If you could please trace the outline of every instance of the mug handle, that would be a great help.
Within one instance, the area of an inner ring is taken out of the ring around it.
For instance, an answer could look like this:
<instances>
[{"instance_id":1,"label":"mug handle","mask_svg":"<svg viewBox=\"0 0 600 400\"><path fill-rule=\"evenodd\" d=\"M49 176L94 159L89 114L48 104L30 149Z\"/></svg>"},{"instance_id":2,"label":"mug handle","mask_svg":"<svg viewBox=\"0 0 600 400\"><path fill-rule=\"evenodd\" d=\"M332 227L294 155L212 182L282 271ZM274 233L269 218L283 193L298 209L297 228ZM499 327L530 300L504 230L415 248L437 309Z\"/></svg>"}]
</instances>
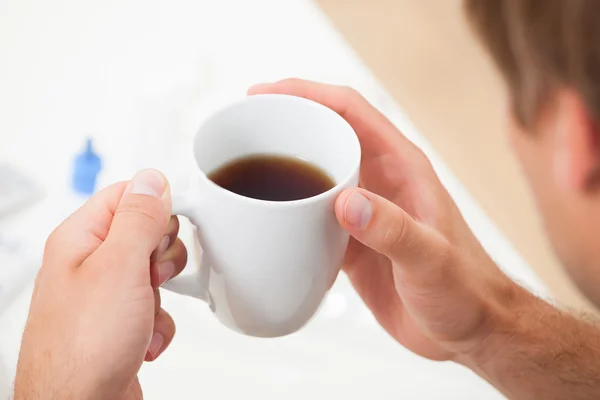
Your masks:
<instances>
[{"instance_id":1,"label":"mug handle","mask_svg":"<svg viewBox=\"0 0 600 400\"><path fill-rule=\"evenodd\" d=\"M186 266L183 273L173 278L162 285L162 288L175 293L199 299L204 301L208 301L208 269L203 274L204 254L198 265L191 267L192 272L185 272L191 268ZM177 215L187 217L193 225L197 226L197 222L194 215L193 202L189 193L177 193L172 195L172 215ZM197 255L197 247L194 245L195 252Z\"/></svg>"}]
</instances>

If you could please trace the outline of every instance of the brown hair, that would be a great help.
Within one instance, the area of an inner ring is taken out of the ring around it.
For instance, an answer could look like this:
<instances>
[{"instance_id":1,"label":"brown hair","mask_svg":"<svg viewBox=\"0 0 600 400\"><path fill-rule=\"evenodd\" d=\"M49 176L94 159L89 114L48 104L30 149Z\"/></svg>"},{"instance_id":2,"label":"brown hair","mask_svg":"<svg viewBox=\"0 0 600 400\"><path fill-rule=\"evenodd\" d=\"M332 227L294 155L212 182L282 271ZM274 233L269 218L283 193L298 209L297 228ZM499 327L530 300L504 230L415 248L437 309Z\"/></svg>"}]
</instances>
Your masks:
<instances>
[{"instance_id":1,"label":"brown hair","mask_svg":"<svg viewBox=\"0 0 600 400\"><path fill-rule=\"evenodd\" d=\"M546 100L551 98L552 90L558 87L568 87L579 93L591 116L596 121L600 121L600 0L465 0L465 8L468 18L495 61L508 85L515 115L521 124L531 127L536 121L541 108L546 105Z\"/></svg>"}]
</instances>

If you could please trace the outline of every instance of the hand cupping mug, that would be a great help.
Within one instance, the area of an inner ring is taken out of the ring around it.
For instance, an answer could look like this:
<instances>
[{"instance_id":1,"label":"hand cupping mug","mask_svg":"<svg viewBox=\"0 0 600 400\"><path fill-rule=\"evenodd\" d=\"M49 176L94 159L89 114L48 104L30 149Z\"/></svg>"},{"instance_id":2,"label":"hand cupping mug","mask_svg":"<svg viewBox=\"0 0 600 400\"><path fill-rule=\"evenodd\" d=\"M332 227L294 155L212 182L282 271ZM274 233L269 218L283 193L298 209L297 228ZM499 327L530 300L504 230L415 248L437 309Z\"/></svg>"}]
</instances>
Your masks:
<instances>
[{"instance_id":1,"label":"hand cupping mug","mask_svg":"<svg viewBox=\"0 0 600 400\"><path fill-rule=\"evenodd\" d=\"M173 195L173 214L186 216L197 228L197 237L203 250L202 259L193 274L183 274L164 285L166 289L205 300L223 324L244 334L262 337L277 337L297 331L313 316L338 274L349 238L335 219L334 202L340 191L358 185L360 158L360 146L354 131L342 117L327 107L306 99L284 95L258 95L249 97L218 112L208 119L195 136L193 147L197 167L187 192Z\"/></svg>"}]
</instances>

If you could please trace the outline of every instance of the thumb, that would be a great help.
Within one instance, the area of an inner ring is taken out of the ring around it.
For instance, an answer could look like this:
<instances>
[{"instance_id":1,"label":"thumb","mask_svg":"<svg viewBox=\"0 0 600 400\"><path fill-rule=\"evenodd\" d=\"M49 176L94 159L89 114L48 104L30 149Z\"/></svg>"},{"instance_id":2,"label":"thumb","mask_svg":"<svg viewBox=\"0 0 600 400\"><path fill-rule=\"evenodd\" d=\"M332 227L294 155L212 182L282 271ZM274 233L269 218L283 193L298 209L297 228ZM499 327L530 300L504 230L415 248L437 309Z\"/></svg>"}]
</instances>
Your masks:
<instances>
[{"instance_id":1,"label":"thumb","mask_svg":"<svg viewBox=\"0 0 600 400\"><path fill-rule=\"evenodd\" d=\"M340 224L356 239L368 247L386 256L403 269L410 269L418 266L420 272L427 273L427 267L431 268L438 267L443 263L450 247L447 241L431 228L415 220L397 205L377 195L362 189L358 188L344 191L337 198L335 208L336 216Z\"/></svg>"},{"instance_id":2,"label":"thumb","mask_svg":"<svg viewBox=\"0 0 600 400\"><path fill-rule=\"evenodd\" d=\"M137 173L127 186L115 210L113 219L106 239L102 246L109 249L116 257L130 257L147 260L159 244L165 233L170 216L171 204L170 189L166 178L156 170L148 169Z\"/></svg>"}]
</instances>

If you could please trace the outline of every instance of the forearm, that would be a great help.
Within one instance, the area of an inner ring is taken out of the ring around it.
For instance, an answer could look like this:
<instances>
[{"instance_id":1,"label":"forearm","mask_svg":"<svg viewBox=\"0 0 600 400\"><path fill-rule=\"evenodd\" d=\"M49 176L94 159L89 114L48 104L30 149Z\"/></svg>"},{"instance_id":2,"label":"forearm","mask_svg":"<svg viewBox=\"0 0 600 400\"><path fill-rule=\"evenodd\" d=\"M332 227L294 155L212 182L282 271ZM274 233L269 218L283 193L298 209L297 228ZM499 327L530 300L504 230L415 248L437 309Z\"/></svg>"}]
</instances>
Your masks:
<instances>
[{"instance_id":1,"label":"forearm","mask_svg":"<svg viewBox=\"0 0 600 400\"><path fill-rule=\"evenodd\" d=\"M13 400L35 400L50 399L73 400L94 400L97 393L101 393L97 384L92 384L93 371L64 361L63 355L68 351L65 347L57 346L54 351L41 351L34 347L22 348L19 357L15 379ZM43 342L44 338L33 333L36 333L26 326L23 339L39 343Z\"/></svg>"},{"instance_id":2,"label":"forearm","mask_svg":"<svg viewBox=\"0 0 600 400\"><path fill-rule=\"evenodd\" d=\"M511 399L568 399L572 400L600 398L600 327L593 321L579 318L559 310L519 288L516 300L510 306L500 307L494 313L494 328L476 350L460 361L491 383Z\"/></svg>"},{"instance_id":3,"label":"forearm","mask_svg":"<svg viewBox=\"0 0 600 400\"><path fill-rule=\"evenodd\" d=\"M54 399L74 400L77 399L91 399L88 395L78 389L75 390L66 384L55 385L52 379L47 372L41 373L37 370L28 370L18 369L15 381L14 393L12 399L15 400L31 400Z\"/></svg>"}]
</instances>

